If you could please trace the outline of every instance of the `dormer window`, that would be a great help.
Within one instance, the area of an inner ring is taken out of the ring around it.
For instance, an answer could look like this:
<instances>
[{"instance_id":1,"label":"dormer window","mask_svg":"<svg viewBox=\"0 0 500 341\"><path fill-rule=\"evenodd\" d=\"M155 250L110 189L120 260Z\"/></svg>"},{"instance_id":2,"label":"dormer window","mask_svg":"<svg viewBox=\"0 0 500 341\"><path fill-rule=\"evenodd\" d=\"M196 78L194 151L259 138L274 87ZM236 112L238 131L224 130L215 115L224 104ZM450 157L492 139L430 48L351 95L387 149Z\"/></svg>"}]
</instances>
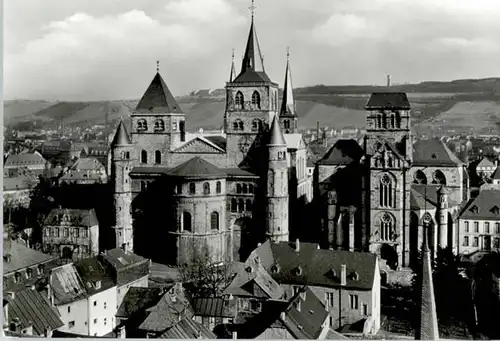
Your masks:
<instances>
[{"instance_id":1,"label":"dormer window","mask_svg":"<svg viewBox=\"0 0 500 341\"><path fill-rule=\"evenodd\" d=\"M164 121L160 119L159 119L155 121L154 128L155 131L164 131L165 127L164 125Z\"/></svg>"},{"instance_id":2,"label":"dormer window","mask_svg":"<svg viewBox=\"0 0 500 341\"><path fill-rule=\"evenodd\" d=\"M296 276L298 276L302 275L302 271L303 272L301 267L299 266L296 268L295 268L294 272Z\"/></svg>"},{"instance_id":3,"label":"dormer window","mask_svg":"<svg viewBox=\"0 0 500 341\"><path fill-rule=\"evenodd\" d=\"M26 277L27 279L31 279L33 276L33 270L30 268L29 267L26 271Z\"/></svg>"},{"instance_id":4,"label":"dormer window","mask_svg":"<svg viewBox=\"0 0 500 341\"><path fill-rule=\"evenodd\" d=\"M350 279L354 281L358 281L359 280L359 276L357 272L353 272L352 274L351 272Z\"/></svg>"},{"instance_id":5,"label":"dormer window","mask_svg":"<svg viewBox=\"0 0 500 341\"><path fill-rule=\"evenodd\" d=\"M477 214L479 212L479 208L475 205L471 207L470 211L475 214Z\"/></svg>"},{"instance_id":6,"label":"dormer window","mask_svg":"<svg viewBox=\"0 0 500 341\"><path fill-rule=\"evenodd\" d=\"M271 271L274 275L275 274L279 273L280 269L279 265L278 264L274 264L273 266L272 264Z\"/></svg>"},{"instance_id":7,"label":"dormer window","mask_svg":"<svg viewBox=\"0 0 500 341\"><path fill-rule=\"evenodd\" d=\"M42 264L38 266L37 271L38 275L42 275L44 272L44 264L43 266Z\"/></svg>"},{"instance_id":8,"label":"dormer window","mask_svg":"<svg viewBox=\"0 0 500 341\"><path fill-rule=\"evenodd\" d=\"M95 287L97 290L101 288L101 281L99 280L95 282Z\"/></svg>"},{"instance_id":9,"label":"dormer window","mask_svg":"<svg viewBox=\"0 0 500 341\"><path fill-rule=\"evenodd\" d=\"M137 130L140 131L147 131L147 129L148 129L146 120L142 119L140 119L139 121L138 119L137 126Z\"/></svg>"},{"instance_id":10,"label":"dormer window","mask_svg":"<svg viewBox=\"0 0 500 341\"><path fill-rule=\"evenodd\" d=\"M491 212L496 215L498 215L500 212L500 211L499 207L495 205L495 206L492 207Z\"/></svg>"},{"instance_id":11,"label":"dormer window","mask_svg":"<svg viewBox=\"0 0 500 341\"><path fill-rule=\"evenodd\" d=\"M19 283L21 280L21 274L18 272L16 272L14 276L14 281L15 283Z\"/></svg>"}]
</instances>

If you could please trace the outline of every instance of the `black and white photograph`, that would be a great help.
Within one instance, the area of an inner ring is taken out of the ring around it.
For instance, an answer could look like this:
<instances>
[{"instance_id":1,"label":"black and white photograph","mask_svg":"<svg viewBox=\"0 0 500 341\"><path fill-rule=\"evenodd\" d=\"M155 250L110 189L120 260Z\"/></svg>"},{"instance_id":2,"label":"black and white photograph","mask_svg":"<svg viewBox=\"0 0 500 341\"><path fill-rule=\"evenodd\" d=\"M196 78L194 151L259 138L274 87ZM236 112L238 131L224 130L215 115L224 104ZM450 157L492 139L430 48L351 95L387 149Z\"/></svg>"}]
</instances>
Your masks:
<instances>
[{"instance_id":1,"label":"black and white photograph","mask_svg":"<svg viewBox=\"0 0 500 341\"><path fill-rule=\"evenodd\" d=\"M2 26L0 110L3 118L3 336L7 338L418 340L500 340L500 0L0 0Z\"/></svg>"}]
</instances>

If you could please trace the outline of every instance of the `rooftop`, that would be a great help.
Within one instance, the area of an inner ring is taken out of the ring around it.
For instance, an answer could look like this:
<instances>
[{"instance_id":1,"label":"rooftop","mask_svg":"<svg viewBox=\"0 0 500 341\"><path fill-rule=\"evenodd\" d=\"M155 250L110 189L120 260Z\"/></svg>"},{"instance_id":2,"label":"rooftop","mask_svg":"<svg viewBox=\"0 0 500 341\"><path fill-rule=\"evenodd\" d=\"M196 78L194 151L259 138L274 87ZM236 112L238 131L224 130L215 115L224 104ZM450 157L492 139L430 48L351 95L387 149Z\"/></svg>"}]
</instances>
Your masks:
<instances>
[{"instance_id":1,"label":"rooftop","mask_svg":"<svg viewBox=\"0 0 500 341\"><path fill-rule=\"evenodd\" d=\"M154 288L130 287L121 304L116 314L117 317L124 317L128 318L134 315L135 313L143 311L156 305L162 297L163 289L158 287Z\"/></svg>"},{"instance_id":2,"label":"rooftop","mask_svg":"<svg viewBox=\"0 0 500 341\"><path fill-rule=\"evenodd\" d=\"M57 209L52 209L45 220L44 224L50 226L58 226L62 225L73 226L79 226L88 227L97 226L99 223L94 209L77 209L59 208L55 208Z\"/></svg>"},{"instance_id":3,"label":"rooftop","mask_svg":"<svg viewBox=\"0 0 500 341\"><path fill-rule=\"evenodd\" d=\"M429 140L418 140L413 143L413 166L436 166L455 167L460 166L464 163L459 160L457 156L440 140L431 139Z\"/></svg>"},{"instance_id":4,"label":"rooftop","mask_svg":"<svg viewBox=\"0 0 500 341\"><path fill-rule=\"evenodd\" d=\"M115 134L111 144L112 146L127 145L131 144L130 136L129 135L125 126L125 125L121 119L120 122L118 126Z\"/></svg>"},{"instance_id":5,"label":"rooftop","mask_svg":"<svg viewBox=\"0 0 500 341\"><path fill-rule=\"evenodd\" d=\"M218 178L222 178L226 176L225 172L207 161L198 156L197 156L173 168L168 172L168 176L187 178L204 179Z\"/></svg>"},{"instance_id":6,"label":"rooftop","mask_svg":"<svg viewBox=\"0 0 500 341\"><path fill-rule=\"evenodd\" d=\"M87 293L83 281L74 265L70 263L71 264L66 264L56 268L52 269L50 285L52 289L54 297L54 302L56 305L60 305L76 301L87 297Z\"/></svg>"},{"instance_id":7,"label":"rooftop","mask_svg":"<svg viewBox=\"0 0 500 341\"><path fill-rule=\"evenodd\" d=\"M218 297L208 297L206 298L194 298L192 304L193 310L195 315L201 316L214 317L223 317L232 318L236 316L236 300L228 300Z\"/></svg>"},{"instance_id":8,"label":"rooftop","mask_svg":"<svg viewBox=\"0 0 500 341\"><path fill-rule=\"evenodd\" d=\"M158 337L161 339L216 339L217 337L212 331L203 325L185 316L180 322L176 324Z\"/></svg>"},{"instance_id":9,"label":"rooftop","mask_svg":"<svg viewBox=\"0 0 500 341\"><path fill-rule=\"evenodd\" d=\"M29 267L44 263L55 259L56 257L34 250L19 242L15 241L10 241L10 249L4 248L3 251L4 258L3 267L3 271L4 275L19 270ZM8 263L5 259L5 256L10 253L10 260Z\"/></svg>"},{"instance_id":10,"label":"rooftop","mask_svg":"<svg viewBox=\"0 0 500 341\"><path fill-rule=\"evenodd\" d=\"M363 151L361 147L356 140L352 139L341 139L336 142L320 160L319 163L321 165L345 165L349 164L353 162L359 162L359 161L363 155Z\"/></svg>"},{"instance_id":11,"label":"rooftop","mask_svg":"<svg viewBox=\"0 0 500 341\"><path fill-rule=\"evenodd\" d=\"M41 165L45 165L46 161L41 154L36 152L32 153L10 154L5 161L4 167L15 166L20 166Z\"/></svg>"},{"instance_id":12,"label":"rooftop","mask_svg":"<svg viewBox=\"0 0 500 341\"><path fill-rule=\"evenodd\" d=\"M91 295L104 291L111 288L115 286L113 279L107 274L105 269L102 263L101 264L96 256L91 258L84 259L77 261L74 265L78 272L84 284L85 284L87 293Z\"/></svg>"},{"instance_id":13,"label":"rooftop","mask_svg":"<svg viewBox=\"0 0 500 341\"><path fill-rule=\"evenodd\" d=\"M460 219L488 220L500 220L500 190L488 189L480 191L477 197L463 210L460 216Z\"/></svg>"},{"instance_id":14,"label":"rooftop","mask_svg":"<svg viewBox=\"0 0 500 341\"><path fill-rule=\"evenodd\" d=\"M102 164L97 158L93 157L84 157L82 158L78 158L75 163L74 162L70 169L77 170L84 170L95 171L99 171L105 167Z\"/></svg>"},{"instance_id":15,"label":"rooftop","mask_svg":"<svg viewBox=\"0 0 500 341\"><path fill-rule=\"evenodd\" d=\"M115 269L120 270L128 267L131 265L138 264L144 262L149 262L149 260L133 253L128 252L124 252L121 248L116 248L114 249L108 250L104 253L103 258L112 265Z\"/></svg>"},{"instance_id":16,"label":"rooftop","mask_svg":"<svg viewBox=\"0 0 500 341\"><path fill-rule=\"evenodd\" d=\"M158 71L135 109L141 113L145 113L145 112L154 114L157 113L177 113L181 114L182 110Z\"/></svg>"},{"instance_id":17,"label":"rooftop","mask_svg":"<svg viewBox=\"0 0 500 341\"><path fill-rule=\"evenodd\" d=\"M367 110L386 109L399 109L406 110L410 109L410 104L407 97L406 93L396 92L380 92L378 93L372 93L372 94L365 107Z\"/></svg>"}]
</instances>

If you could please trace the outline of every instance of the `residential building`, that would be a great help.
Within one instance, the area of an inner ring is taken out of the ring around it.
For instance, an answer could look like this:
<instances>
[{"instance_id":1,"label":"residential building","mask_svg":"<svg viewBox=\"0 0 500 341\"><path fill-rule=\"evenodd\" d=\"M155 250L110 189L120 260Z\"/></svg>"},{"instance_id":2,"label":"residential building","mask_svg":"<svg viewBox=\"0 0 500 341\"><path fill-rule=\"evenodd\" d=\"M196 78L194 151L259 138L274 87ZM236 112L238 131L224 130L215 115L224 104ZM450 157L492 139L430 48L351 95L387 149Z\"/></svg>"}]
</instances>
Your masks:
<instances>
[{"instance_id":1,"label":"residential building","mask_svg":"<svg viewBox=\"0 0 500 341\"><path fill-rule=\"evenodd\" d=\"M460 214L458 219L459 223L458 252L462 254L468 254L479 250L484 251L500 251L500 190L490 189L485 189L480 191L478 195Z\"/></svg>"},{"instance_id":2,"label":"residential building","mask_svg":"<svg viewBox=\"0 0 500 341\"><path fill-rule=\"evenodd\" d=\"M496 169L498 165L498 161L494 162L487 158L488 157L483 157L476 167L476 173L481 177L488 177L488 178L493 174Z\"/></svg>"},{"instance_id":3,"label":"residential building","mask_svg":"<svg viewBox=\"0 0 500 341\"><path fill-rule=\"evenodd\" d=\"M218 326L222 324L229 324L234 322L234 320L237 316L237 301L234 299L227 299L220 297L201 297L192 299L192 306L194 317L194 321L198 322L212 331Z\"/></svg>"},{"instance_id":4,"label":"residential building","mask_svg":"<svg viewBox=\"0 0 500 341\"><path fill-rule=\"evenodd\" d=\"M57 254L62 258L74 260L96 256L99 251L99 225L96 214L94 209L66 209L59 208L51 210L44 222L42 241L45 252Z\"/></svg>"},{"instance_id":5,"label":"residential building","mask_svg":"<svg viewBox=\"0 0 500 341\"><path fill-rule=\"evenodd\" d=\"M10 154L5 161L4 165L4 169L10 170L17 169L25 169L29 170L32 174L39 175L43 175L47 167L47 162L40 153L35 151L36 152L28 152L17 154Z\"/></svg>"},{"instance_id":6,"label":"residential building","mask_svg":"<svg viewBox=\"0 0 500 341\"><path fill-rule=\"evenodd\" d=\"M28 207L30 202L30 194L32 189L36 182L32 177L21 175L22 176L10 177L3 177L3 198L4 202L8 203L14 206L19 206Z\"/></svg>"},{"instance_id":7,"label":"residential building","mask_svg":"<svg viewBox=\"0 0 500 341\"><path fill-rule=\"evenodd\" d=\"M83 177L86 173L87 177L96 176L100 178L102 182L106 182L106 169L102 163L98 159L94 157L82 157L84 158L79 158L74 161L68 168L65 174L70 174L70 175L74 173L82 176Z\"/></svg>"}]
</instances>

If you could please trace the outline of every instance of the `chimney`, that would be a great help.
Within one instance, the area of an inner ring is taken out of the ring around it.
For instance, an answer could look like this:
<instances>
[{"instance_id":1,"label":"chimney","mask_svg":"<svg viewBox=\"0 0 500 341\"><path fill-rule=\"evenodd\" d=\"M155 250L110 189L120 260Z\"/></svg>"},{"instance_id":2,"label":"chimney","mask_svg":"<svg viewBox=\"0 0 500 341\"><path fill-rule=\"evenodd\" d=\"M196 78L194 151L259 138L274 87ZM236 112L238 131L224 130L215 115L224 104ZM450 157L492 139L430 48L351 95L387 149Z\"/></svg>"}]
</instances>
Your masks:
<instances>
[{"instance_id":1,"label":"chimney","mask_svg":"<svg viewBox=\"0 0 500 341\"><path fill-rule=\"evenodd\" d=\"M342 263L341 268L340 285L343 286L347 285L346 284L346 278L347 274L346 269L346 265Z\"/></svg>"},{"instance_id":2,"label":"chimney","mask_svg":"<svg viewBox=\"0 0 500 341\"><path fill-rule=\"evenodd\" d=\"M298 238L296 240L295 247L295 251L298 252L300 251L300 242Z\"/></svg>"},{"instance_id":3,"label":"chimney","mask_svg":"<svg viewBox=\"0 0 500 341\"><path fill-rule=\"evenodd\" d=\"M117 338L121 339L125 339L126 338L126 334L125 327L126 326L122 325L117 328Z\"/></svg>"},{"instance_id":4,"label":"chimney","mask_svg":"<svg viewBox=\"0 0 500 341\"><path fill-rule=\"evenodd\" d=\"M44 337L49 338L53 337L52 336L52 331L49 327L45 327L43 333Z\"/></svg>"},{"instance_id":5,"label":"chimney","mask_svg":"<svg viewBox=\"0 0 500 341\"><path fill-rule=\"evenodd\" d=\"M232 339L237 339L237 333L238 332L234 331L232 333Z\"/></svg>"}]
</instances>

